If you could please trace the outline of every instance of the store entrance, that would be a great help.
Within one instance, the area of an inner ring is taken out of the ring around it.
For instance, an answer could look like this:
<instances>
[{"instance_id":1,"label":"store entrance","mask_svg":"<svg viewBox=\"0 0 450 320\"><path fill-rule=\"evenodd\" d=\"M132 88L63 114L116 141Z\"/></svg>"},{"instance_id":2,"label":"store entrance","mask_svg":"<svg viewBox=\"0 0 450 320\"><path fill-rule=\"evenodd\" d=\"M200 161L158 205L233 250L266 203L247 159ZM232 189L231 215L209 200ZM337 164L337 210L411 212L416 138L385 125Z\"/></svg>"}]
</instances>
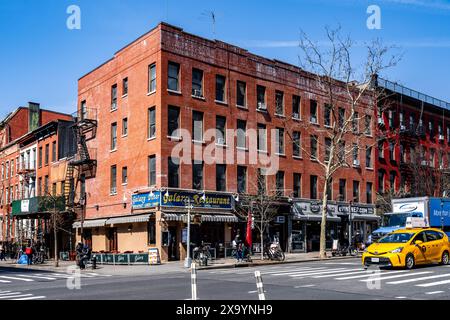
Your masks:
<instances>
[{"instance_id":1,"label":"store entrance","mask_svg":"<svg viewBox=\"0 0 450 320\"><path fill-rule=\"evenodd\" d=\"M174 261L179 260L178 247L177 227L169 227L168 229L169 233L168 252L168 260L170 261Z\"/></svg>"}]
</instances>

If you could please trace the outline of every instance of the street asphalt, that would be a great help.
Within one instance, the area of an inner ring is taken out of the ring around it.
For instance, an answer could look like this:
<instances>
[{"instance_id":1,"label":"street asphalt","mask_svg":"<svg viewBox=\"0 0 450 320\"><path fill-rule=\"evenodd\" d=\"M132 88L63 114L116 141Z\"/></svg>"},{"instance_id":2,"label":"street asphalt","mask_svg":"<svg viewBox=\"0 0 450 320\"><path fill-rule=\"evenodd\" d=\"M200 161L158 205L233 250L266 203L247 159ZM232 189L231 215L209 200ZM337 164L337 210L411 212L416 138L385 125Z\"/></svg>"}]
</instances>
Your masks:
<instances>
[{"instance_id":1,"label":"street asphalt","mask_svg":"<svg viewBox=\"0 0 450 320\"><path fill-rule=\"evenodd\" d=\"M316 300L321 299L344 300L398 300L413 299L423 300L450 299L450 265L443 266L437 265L417 267L413 270L393 269L380 269L373 267L366 271L362 268L359 258L336 261L318 261L254 267L204 270L198 270L197 279L198 299L203 300L257 300L258 296L254 272L260 270L267 300ZM63 268L59 271L29 269L29 267L15 268L0 266L0 300L114 300L187 300L191 299L190 271L179 268L166 269L148 266L148 271L143 267L137 267L133 273L133 267L126 267L126 272L120 272L120 267L113 269L104 266L96 270L82 270L79 282Z\"/></svg>"}]
</instances>

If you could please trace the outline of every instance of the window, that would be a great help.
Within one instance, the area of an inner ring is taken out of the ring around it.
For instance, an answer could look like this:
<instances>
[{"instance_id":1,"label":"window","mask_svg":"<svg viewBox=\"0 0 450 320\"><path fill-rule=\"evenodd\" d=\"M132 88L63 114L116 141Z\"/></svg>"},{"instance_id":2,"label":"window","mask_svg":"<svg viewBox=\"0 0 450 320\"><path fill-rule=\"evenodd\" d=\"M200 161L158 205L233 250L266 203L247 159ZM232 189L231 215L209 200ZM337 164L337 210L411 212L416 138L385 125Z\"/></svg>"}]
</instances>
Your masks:
<instances>
[{"instance_id":1,"label":"window","mask_svg":"<svg viewBox=\"0 0 450 320\"><path fill-rule=\"evenodd\" d=\"M434 129L434 125L432 121L429 121L429 131L430 139L434 139L435 134Z\"/></svg>"},{"instance_id":2,"label":"window","mask_svg":"<svg viewBox=\"0 0 450 320\"><path fill-rule=\"evenodd\" d=\"M237 122L237 147L240 148L246 148L246 125L247 125L245 120L242 120L238 119Z\"/></svg>"},{"instance_id":3,"label":"window","mask_svg":"<svg viewBox=\"0 0 450 320\"><path fill-rule=\"evenodd\" d=\"M177 92L180 91L179 84L179 75L180 67L179 63L169 62L168 67L168 90L175 91Z\"/></svg>"},{"instance_id":4,"label":"window","mask_svg":"<svg viewBox=\"0 0 450 320\"><path fill-rule=\"evenodd\" d=\"M389 127L392 129L394 129L394 112L391 110L389 110L388 113L388 119Z\"/></svg>"},{"instance_id":5,"label":"window","mask_svg":"<svg viewBox=\"0 0 450 320\"><path fill-rule=\"evenodd\" d=\"M156 136L156 108L154 107L152 107L148 109L148 137L149 139L157 137ZM169 115L170 113L170 108L169 110Z\"/></svg>"},{"instance_id":6,"label":"window","mask_svg":"<svg viewBox=\"0 0 450 320\"><path fill-rule=\"evenodd\" d=\"M43 148L41 147L39 147L38 161L38 165L40 169L42 166L43 160L42 162L43 156ZM25 167L28 169L30 169L29 160L29 156L27 157L28 165ZM2 176L3 178L3 173Z\"/></svg>"},{"instance_id":7,"label":"window","mask_svg":"<svg viewBox=\"0 0 450 320\"><path fill-rule=\"evenodd\" d=\"M396 176L396 172L395 171L391 171L390 174L389 179L390 185L390 189L393 190L395 189Z\"/></svg>"},{"instance_id":8,"label":"window","mask_svg":"<svg viewBox=\"0 0 450 320\"><path fill-rule=\"evenodd\" d=\"M430 167L434 168L435 166L435 149L430 149Z\"/></svg>"},{"instance_id":9,"label":"window","mask_svg":"<svg viewBox=\"0 0 450 320\"><path fill-rule=\"evenodd\" d=\"M410 114L409 119L409 128L412 133L415 129L414 130L415 123L414 114Z\"/></svg>"},{"instance_id":10,"label":"window","mask_svg":"<svg viewBox=\"0 0 450 320\"><path fill-rule=\"evenodd\" d=\"M293 156L296 157L301 157L301 135L299 131L294 131L293 134L292 138L293 140Z\"/></svg>"},{"instance_id":11,"label":"window","mask_svg":"<svg viewBox=\"0 0 450 320\"><path fill-rule=\"evenodd\" d=\"M384 143L383 141L379 141L378 144L378 155L379 159L384 159Z\"/></svg>"},{"instance_id":12,"label":"window","mask_svg":"<svg viewBox=\"0 0 450 320\"><path fill-rule=\"evenodd\" d=\"M364 120L365 120L364 126L365 124L364 131L365 135L371 136L372 135L371 124L372 120L370 115L365 115Z\"/></svg>"},{"instance_id":13,"label":"window","mask_svg":"<svg viewBox=\"0 0 450 320\"><path fill-rule=\"evenodd\" d=\"M391 141L389 143L389 153L390 161L395 161L395 142Z\"/></svg>"},{"instance_id":14,"label":"window","mask_svg":"<svg viewBox=\"0 0 450 320\"><path fill-rule=\"evenodd\" d=\"M300 106L301 100L300 96L294 95L292 97L292 117L295 119L300 119L301 117Z\"/></svg>"},{"instance_id":15,"label":"window","mask_svg":"<svg viewBox=\"0 0 450 320\"><path fill-rule=\"evenodd\" d=\"M284 172L282 171L278 171L276 175L276 195L279 196L283 196L284 194Z\"/></svg>"},{"instance_id":16,"label":"window","mask_svg":"<svg viewBox=\"0 0 450 320\"><path fill-rule=\"evenodd\" d=\"M353 164L354 166L358 166L360 165L359 162L359 149L357 144L353 144L352 149L353 160Z\"/></svg>"},{"instance_id":17,"label":"window","mask_svg":"<svg viewBox=\"0 0 450 320\"><path fill-rule=\"evenodd\" d=\"M220 75L216 75L216 97L215 99L216 101L225 102L225 89L226 79L224 76Z\"/></svg>"},{"instance_id":18,"label":"window","mask_svg":"<svg viewBox=\"0 0 450 320\"><path fill-rule=\"evenodd\" d=\"M258 109L266 109L265 97L265 93L266 89L264 86L258 85L257 86L257 105Z\"/></svg>"},{"instance_id":19,"label":"window","mask_svg":"<svg viewBox=\"0 0 450 320\"><path fill-rule=\"evenodd\" d=\"M242 107L246 107L246 83L241 81L237 81L237 105Z\"/></svg>"},{"instance_id":20,"label":"window","mask_svg":"<svg viewBox=\"0 0 450 320\"><path fill-rule=\"evenodd\" d=\"M11 177L15 176L14 175L14 167L15 169L14 163L14 159L12 159L11 162Z\"/></svg>"},{"instance_id":21,"label":"window","mask_svg":"<svg viewBox=\"0 0 450 320\"><path fill-rule=\"evenodd\" d=\"M360 195L359 190L360 182L358 181L353 181L353 201L358 202L359 202L359 193Z\"/></svg>"},{"instance_id":22,"label":"window","mask_svg":"<svg viewBox=\"0 0 450 320\"><path fill-rule=\"evenodd\" d=\"M450 127L448 124L446 129L447 133L447 142L450 143Z\"/></svg>"},{"instance_id":23,"label":"window","mask_svg":"<svg viewBox=\"0 0 450 320\"><path fill-rule=\"evenodd\" d=\"M299 173L294 173L293 176L293 196L296 198L301 198L301 174Z\"/></svg>"},{"instance_id":24,"label":"window","mask_svg":"<svg viewBox=\"0 0 450 320\"><path fill-rule=\"evenodd\" d=\"M346 201L346 180L344 179L340 179L339 182L339 200L342 201Z\"/></svg>"},{"instance_id":25,"label":"window","mask_svg":"<svg viewBox=\"0 0 450 320\"><path fill-rule=\"evenodd\" d=\"M179 159L170 157L168 160L168 187L171 188L179 188Z\"/></svg>"},{"instance_id":26,"label":"window","mask_svg":"<svg viewBox=\"0 0 450 320\"><path fill-rule=\"evenodd\" d=\"M226 191L226 165L224 164L216 164L216 190L219 191Z\"/></svg>"},{"instance_id":27,"label":"window","mask_svg":"<svg viewBox=\"0 0 450 320\"><path fill-rule=\"evenodd\" d=\"M367 182L366 185L366 203L371 204L372 202L372 184L371 182Z\"/></svg>"},{"instance_id":28,"label":"window","mask_svg":"<svg viewBox=\"0 0 450 320\"><path fill-rule=\"evenodd\" d=\"M127 167L123 167L122 170L122 184L127 184L128 182L128 172Z\"/></svg>"},{"instance_id":29,"label":"window","mask_svg":"<svg viewBox=\"0 0 450 320\"><path fill-rule=\"evenodd\" d=\"M340 142L338 146L338 159L340 162L344 162L346 157L345 146L345 142Z\"/></svg>"},{"instance_id":30,"label":"window","mask_svg":"<svg viewBox=\"0 0 450 320\"><path fill-rule=\"evenodd\" d=\"M155 245L156 243L156 222L155 220L152 220L148 221L147 225L148 239L147 238L148 245Z\"/></svg>"},{"instance_id":31,"label":"window","mask_svg":"<svg viewBox=\"0 0 450 320\"><path fill-rule=\"evenodd\" d=\"M378 170L378 193L380 193L380 194L384 193L384 172L380 170L379 172Z\"/></svg>"},{"instance_id":32,"label":"window","mask_svg":"<svg viewBox=\"0 0 450 320\"><path fill-rule=\"evenodd\" d=\"M216 137L217 141L216 143L220 145L226 145L226 117L220 116L216 116Z\"/></svg>"},{"instance_id":33,"label":"window","mask_svg":"<svg viewBox=\"0 0 450 320\"><path fill-rule=\"evenodd\" d=\"M281 91L276 91L275 96L276 107L275 114L280 115L284 115L284 93Z\"/></svg>"},{"instance_id":34,"label":"window","mask_svg":"<svg viewBox=\"0 0 450 320\"><path fill-rule=\"evenodd\" d=\"M338 111L338 122L339 128L342 128L344 124L345 114L345 109L341 108L339 108Z\"/></svg>"},{"instance_id":35,"label":"window","mask_svg":"<svg viewBox=\"0 0 450 320\"><path fill-rule=\"evenodd\" d=\"M111 88L111 110L117 110L117 84L114 84Z\"/></svg>"},{"instance_id":36,"label":"window","mask_svg":"<svg viewBox=\"0 0 450 320\"><path fill-rule=\"evenodd\" d=\"M246 193L246 189L247 171L247 167L243 166L238 166L237 169L237 192L240 193Z\"/></svg>"},{"instance_id":37,"label":"window","mask_svg":"<svg viewBox=\"0 0 450 320\"><path fill-rule=\"evenodd\" d=\"M314 175L311 175L310 178L310 198L313 199L317 199L317 185L318 177Z\"/></svg>"},{"instance_id":38,"label":"window","mask_svg":"<svg viewBox=\"0 0 450 320\"><path fill-rule=\"evenodd\" d=\"M353 133L358 133L359 131L359 127L358 123L359 119L359 115L358 112L354 112L352 120L352 129Z\"/></svg>"},{"instance_id":39,"label":"window","mask_svg":"<svg viewBox=\"0 0 450 320\"><path fill-rule=\"evenodd\" d=\"M156 64L151 64L149 67L149 73L148 78L149 76L148 92L151 93L155 92L156 90L157 85L156 74Z\"/></svg>"},{"instance_id":40,"label":"window","mask_svg":"<svg viewBox=\"0 0 450 320\"><path fill-rule=\"evenodd\" d=\"M117 169L116 165L112 165L110 171L110 194L117 194Z\"/></svg>"},{"instance_id":41,"label":"window","mask_svg":"<svg viewBox=\"0 0 450 320\"><path fill-rule=\"evenodd\" d=\"M310 100L310 121L311 123L318 124L317 113L317 101L313 100Z\"/></svg>"},{"instance_id":42,"label":"window","mask_svg":"<svg viewBox=\"0 0 450 320\"><path fill-rule=\"evenodd\" d=\"M324 109L324 125L330 127L331 127L331 117L332 109L331 105L327 104L325 104Z\"/></svg>"},{"instance_id":43,"label":"window","mask_svg":"<svg viewBox=\"0 0 450 320\"><path fill-rule=\"evenodd\" d=\"M329 161L330 157L331 146L332 142L331 138L325 138L325 154L324 161L327 162Z\"/></svg>"},{"instance_id":44,"label":"window","mask_svg":"<svg viewBox=\"0 0 450 320\"><path fill-rule=\"evenodd\" d=\"M194 161L192 165L193 174L192 177L193 177L192 182L192 188L198 190L202 190L203 188L203 162L198 162Z\"/></svg>"},{"instance_id":45,"label":"window","mask_svg":"<svg viewBox=\"0 0 450 320\"><path fill-rule=\"evenodd\" d=\"M148 157L148 184L149 186L153 186L156 185L156 156L154 155L152 155Z\"/></svg>"},{"instance_id":46,"label":"window","mask_svg":"<svg viewBox=\"0 0 450 320\"><path fill-rule=\"evenodd\" d=\"M55 162L57 157L57 146L56 141L53 141L52 144L52 162Z\"/></svg>"},{"instance_id":47,"label":"window","mask_svg":"<svg viewBox=\"0 0 450 320\"><path fill-rule=\"evenodd\" d=\"M117 149L117 123L113 123L112 125L111 123L111 151L113 151Z\"/></svg>"},{"instance_id":48,"label":"window","mask_svg":"<svg viewBox=\"0 0 450 320\"><path fill-rule=\"evenodd\" d=\"M258 151L262 151L266 152L267 150L266 130L266 126L263 124L259 124L257 125L258 129L258 140L257 147Z\"/></svg>"},{"instance_id":49,"label":"window","mask_svg":"<svg viewBox=\"0 0 450 320\"><path fill-rule=\"evenodd\" d=\"M10 164L8 160L6 163L6 170L5 179L8 179L9 177L9 170Z\"/></svg>"},{"instance_id":50,"label":"window","mask_svg":"<svg viewBox=\"0 0 450 320\"><path fill-rule=\"evenodd\" d=\"M404 130L405 128L404 118L404 114L405 113L401 112L399 114L399 120L400 130Z\"/></svg>"},{"instance_id":51,"label":"window","mask_svg":"<svg viewBox=\"0 0 450 320\"><path fill-rule=\"evenodd\" d=\"M284 129L282 128L277 128L276 131L277 131L276 142L277 149L277 153L281 155L284 155Z\"/></svg>"},{"instance_id":52,"label":"window","mask_svg":"<svg viewBox=\"0 0 450 320\"><path fill-rule=\"evenodd\" d=\"M310 150L311 156L311 160L317 160L317 136L314 136L314 135L310 137L310 142L311 152Z\"/></svg>"},{"instance_id":53,"label":"window","mask_svg":"<svg viewBox=\"0 0 450 320\"><path fill-rule=\"evenodd\" d=\"M122 136L127 136L128 134L128 119L126 118L125 117L122 121Z\"/></svg>"},{"instance_id":54,"label":"window","mask_svg":"<svg viewBox=\"0 0 450 320\"><path fill-rule=\"evenodd\" d=\"M332 200L333 192L333 181L331 177L327 184L327 200Z\"/></svg>"},{"instance_id":55,"label":"window","mask_svg":"<svg viewBox=\"0 0 450 320\"><path fill-rule=\"evenodd\" d=\"M202 98L203 96L203 71L199 69L194 68L192 71L192 94L194 97L198 97Z\"/></svg>"},{"instance_id":56,"label":"window","mask_svg":"<svg viewBox=\"0 0 450 320\"><path fill-rule=\"evenodd\" d=\"M373 168L372 165L372 147L366 146L366 168Z\"/></svg>"},{"instance_id":57,"label":"window","mask_svg":"<svg viewBox=\"0 0 450 320\"><path fill-rule=\"evenodd\" d=\"M45 147L45 165L47 166L49 162L49 144L46 144Z\"/></svg>"},{"instance_id":58,"label":"window","mask_svg":"<svg viewBox=\"0 0 450 320\"><path fill-rule=\"evenodd\" d=\"M257 175L258 193L258 195L265 194L266 194L266 190L267 188L266 183L267 185L266 176L266 170L262 168L258 168Z\"/></svg>"},{"instance_id":59,"label":"window","mask_svg":"<svg viewBox=\"0 0 450 320\"><path fill-rule=\"evenodd\" d=\"M193 111L192 123L193 141L203 142L203 112Z\"/></svg>"},{"instance_id":60,"label":"window","mask_svg":"<svg viewBox=\"0 0 450 320\"><path fill-rule=\"evenodd\" d=\"M173 137L177 136L178 135L179 123L179 117L180 111L179 107L169 106L168 111L168 136Z\"/></svg>"},{"instance_id":61,"label":"window","mask_svg":"<svg viewBox=\"0 0 450 320\"><path fill-rule=\"evenodd\" d=\"M123 96L124 96L128 95L128 78L124 78L122 84L122 91L123 93L122 92Z\"/></svg>"},{"instance_id":62,"label":"window","mask_svg":"<svg viewBox=\"0 0 450 320\"><path fill-rule=\"evenodd\" d=\"M58 184L54 183L52 185L52 195L55 196L57 192L57 185Z\"/></svg>"}]
</instances>

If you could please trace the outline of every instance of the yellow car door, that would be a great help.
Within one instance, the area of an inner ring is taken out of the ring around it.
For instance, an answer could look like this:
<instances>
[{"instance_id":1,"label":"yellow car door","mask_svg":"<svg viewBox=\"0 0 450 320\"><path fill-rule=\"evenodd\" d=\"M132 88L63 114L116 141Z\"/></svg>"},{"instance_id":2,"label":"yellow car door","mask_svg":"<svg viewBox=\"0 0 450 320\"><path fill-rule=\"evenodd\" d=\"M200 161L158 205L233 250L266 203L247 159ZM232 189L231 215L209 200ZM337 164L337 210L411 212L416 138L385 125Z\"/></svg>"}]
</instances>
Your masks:
<instances>
[{"instance_id":1,"label":"yellow car door","mask_svg":"<svg viewBox=\"0 0 450 320\"><path fill-rule=\"evenodd\" d=\"M426 242L425 233L426 232L422 231L417 234L414 237L410 244L410 250L414 255L415 263L418 264L426 263L427 262L426 251Z\"/></svg>"},{"instance_id":2,"label":"yellow car door","mask_svg":"<svg viewBox=\"0 0 450 320\"><path fill-rule=\"evenodd\" d=\"M426 232L425 230L426 238L426 244L425 242L426 250L425 255L426 255L429 261L436 262L440 261L440 254L441 242L439 238L439 236L436 231L431 230L427 230Z\"/></svg>"}]
</instances>

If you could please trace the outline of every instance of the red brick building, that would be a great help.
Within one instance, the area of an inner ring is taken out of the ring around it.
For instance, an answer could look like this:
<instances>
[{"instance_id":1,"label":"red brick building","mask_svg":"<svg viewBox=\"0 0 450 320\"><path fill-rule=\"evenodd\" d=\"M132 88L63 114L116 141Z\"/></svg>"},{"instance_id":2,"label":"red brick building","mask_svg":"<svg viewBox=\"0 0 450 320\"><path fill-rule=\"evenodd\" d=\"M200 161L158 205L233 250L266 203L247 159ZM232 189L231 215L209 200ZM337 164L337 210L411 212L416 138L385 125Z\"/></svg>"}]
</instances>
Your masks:
<instances>
[{"instance_id":1,"label":"red brick building","mask_svg":"<svg viewBox=\"0 0 450 320\"><path fill-rule=\"evenodd\" d=\"M382 196L388 193L398 196L429 196L442 197L444 191L449 189L450 141L450 104L441 100L437 99L383 79L377 79L377 90L383 91L384 98L380 99L381 105L378 111L377 124L377 136L379 140L376 154L377 184L378 194Z\"/></svg>"},{"instance_id":2,"label":"red brick building","mask_svg":"<svg viewBox=\"0 0 450 320\"><path fill-rule=\"evenodd\" d=\"M193 226L192 236L195 242L202 240L211 243L219 256L242 226L233 213L234 195L241 193L256 193L254 182L264 157L277 164L276 170L267 177L267 188L271 190L282 188L287 206L281 206L270 233L280 233L282 247L287 251L315 250L318 245L319 215L318 211L323 179L319 165L304 155L286 135L287 128L294 128L305 148L312 148L309 137L316 134L322 141L325 124L325 95L313 85L315 76L286 63L261 57L225 42L208 40L187 33L176 27L162 23L116 53L113 58L79 79L79 113L96 111L97 134L86 146L97 151L97 164L95 177L86 180L86 214L73 226L79 230L83 224L85 238L92 244L94 251L146 251L151 247L159 248L162 260L183 259L186 254L186 198L194 202L192 213L202 222ZM349 205L347 201L355 199L351 210L356 213L355 226L365 234L377 220L374 216L374 150L361 149L351 167L339 170L332 182L329 237L345 233ZM375 145L373 113L362 104L357 110L362 118L367 112L368 125L359 124L358 135L362 145ZM230 158L208 162L206 154L219 154L224 151ZM349 107L345 100L341 98L342 109ZM324 157L324 150L320 149L317 156ZM349 135L348 144L355 137ZM215 131L214 139L208 135ZM257 161L252 158L255 152Z\"/></svg>"}]
</instances>

